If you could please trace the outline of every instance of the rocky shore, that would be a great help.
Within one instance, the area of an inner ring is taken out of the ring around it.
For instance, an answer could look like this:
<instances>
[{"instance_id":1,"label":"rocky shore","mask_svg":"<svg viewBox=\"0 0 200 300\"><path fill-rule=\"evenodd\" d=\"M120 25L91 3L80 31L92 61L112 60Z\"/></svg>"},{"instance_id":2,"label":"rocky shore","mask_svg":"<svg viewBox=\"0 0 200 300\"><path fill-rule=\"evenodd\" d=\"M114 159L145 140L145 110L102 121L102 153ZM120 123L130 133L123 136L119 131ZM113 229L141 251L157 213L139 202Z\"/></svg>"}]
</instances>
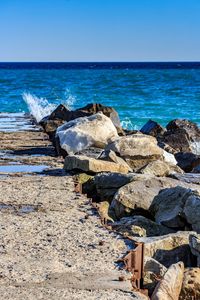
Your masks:
<instances>
[{"instance_id":1,"label":"rocky shore","mask_svg":"<svg viewBox=\"0 0 200 300\"><path fill-rule=\"evenodd\" d=\"M151 120L138 131L128 131L121 127L118 114L113 108L94 103L74 111L70 111L62 104L50 115L41 120L40 125L43 130L38 126L15 132L0 132L0 194L1 229L0 286L1 299L80 299L84 297L88 299L166 299L200 299L200 148L200 130L197 125L187 120L172 120L165 128ZM132 251L137 254L135 265L125 268L128 253L132 255ZM142 261L138 262L137 245L142 245L143 251ZM137 268L142 270L138 285L137 277L140 272Z\"/></svg>"}]
</instances>

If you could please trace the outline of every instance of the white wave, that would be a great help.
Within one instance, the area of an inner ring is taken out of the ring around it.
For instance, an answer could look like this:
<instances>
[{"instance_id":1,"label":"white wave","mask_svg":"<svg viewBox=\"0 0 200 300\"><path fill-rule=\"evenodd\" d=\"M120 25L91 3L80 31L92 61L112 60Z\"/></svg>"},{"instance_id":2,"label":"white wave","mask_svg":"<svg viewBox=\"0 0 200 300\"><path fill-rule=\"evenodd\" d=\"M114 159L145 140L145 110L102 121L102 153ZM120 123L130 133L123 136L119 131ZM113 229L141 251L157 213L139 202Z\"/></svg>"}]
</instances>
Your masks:
<instances>
[{"instance_id":1,"label":"white wave","mask_svg":"<svg viewBox=\"0 0 200 300\"><path fill-rule=\"evenodd\" d=\"M54 104L49 103L47 99L43 98L40 98L28 92L24 92L22 95L23 99L26 103L30 112L36 120L38 122L44 117L50 114L56 107L56 105Z\"/></svg>"},{"instance_id":2,"label":"white wave","mask_svg":"<svg viewBox=\"0 0 200 300\"><path fill-rule=\"evenodd\" d=\"M127 116L125 119L121 121L121 124L122 128L130 130L138 130L138 129L137 125L134 125L132 121Z\"/></svg>"}]
</instances>

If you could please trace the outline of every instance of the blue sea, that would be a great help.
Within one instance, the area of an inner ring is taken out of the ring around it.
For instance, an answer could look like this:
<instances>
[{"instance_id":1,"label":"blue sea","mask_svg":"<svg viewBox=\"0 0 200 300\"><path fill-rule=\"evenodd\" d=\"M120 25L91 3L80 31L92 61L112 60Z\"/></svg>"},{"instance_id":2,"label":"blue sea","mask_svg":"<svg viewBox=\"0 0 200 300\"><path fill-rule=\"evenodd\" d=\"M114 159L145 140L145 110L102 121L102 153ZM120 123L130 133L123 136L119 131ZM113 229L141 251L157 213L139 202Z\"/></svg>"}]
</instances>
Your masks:
<instances>
[{"instance_id":1,"label":"blue sea","mask_svg":"<svg viewBox=\"0 0 200 300\"><path fill-rule=\"evenodd\" d=\"M164 126L171 120L177 118L184 118L189 119L200 124L200 63L182 63L177 63L0 63L0 112L20 113L27 112L31 112L38 120L52 111L58 104L62 103L66 105L71 109L75 109L83 106L89 103L101 103L115 108L118 112L123 126L130 129L138 129L150 119L156 120Z\"/></svg>"}]
</instances>

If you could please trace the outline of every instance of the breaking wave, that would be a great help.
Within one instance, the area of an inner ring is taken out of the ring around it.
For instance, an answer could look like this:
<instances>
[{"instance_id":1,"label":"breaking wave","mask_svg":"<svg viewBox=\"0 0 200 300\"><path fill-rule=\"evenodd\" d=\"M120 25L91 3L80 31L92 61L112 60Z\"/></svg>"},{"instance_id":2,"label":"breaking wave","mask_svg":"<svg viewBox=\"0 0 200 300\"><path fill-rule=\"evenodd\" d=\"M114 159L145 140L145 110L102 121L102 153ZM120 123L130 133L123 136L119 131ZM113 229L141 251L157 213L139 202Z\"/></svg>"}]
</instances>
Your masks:
<instances>
[{"instance_id":1,"label":"breaking wave","mask_svg":"<svg viewBox=\"0 0 200 300\"><path fill-rule=\"evenodd\" d=\"M49 103L47 99L43 98L40 98L28 92L24 92L22 95L23 99L26 103L30 112L36 120L38 122L44 117L50 114L56 107L56 105L54 104Z\"/></svg>"},{"instance_id":2,"label":"breaking wave","mask_svg":"<svg viewBox=\"0 0 200 300\"><path fill-rule=\"evenodd\" d=\"M121 124L122 128L130 130L137 130L139 129L137 125L134 125L132 121L127 117L125 117L124 120L121 121Z\"/></svg>"},{"instance_id":3,"label":"breaking wave","mask_svg":"<svg viewBox=\"0 0 200 300\"><path fill-rule=\"evenodd\" d=\"M23 99L27 105L30 112L36 120L38 122L43 118L46 116L47 116L52 113L52 111L56 108L58 104L55 104L49 103L47 99L45 98L40 98L35 95L30 93L31 92L24 92L22 95ZM76 97L71 94L69 89L66 89L64 96L65 99L60 101L62 102L60 103L64 104L67 108L71 110L73 107L76 101Z\"/></svg>"}]
</instances>

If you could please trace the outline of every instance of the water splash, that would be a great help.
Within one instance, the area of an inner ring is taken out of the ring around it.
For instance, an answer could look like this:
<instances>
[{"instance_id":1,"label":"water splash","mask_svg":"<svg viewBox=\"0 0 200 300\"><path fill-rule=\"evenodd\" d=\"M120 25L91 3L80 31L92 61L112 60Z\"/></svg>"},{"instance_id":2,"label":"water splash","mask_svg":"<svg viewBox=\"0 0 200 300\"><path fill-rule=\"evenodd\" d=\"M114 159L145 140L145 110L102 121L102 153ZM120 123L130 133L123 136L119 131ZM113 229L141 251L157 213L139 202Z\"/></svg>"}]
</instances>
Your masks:
<instances>
[{"instance_id":1,"label":"water splash","mask_svg":"<svg viewBox=\"0 0 200 300\"><path fill-rule=\"evenodd\" d=\"M22 95L23 99L26 103L31 114L33 115L37 122L38 122L44 117L50 114L56 107L56 105L54 104L49 103L47 99L43 98L40 98L28 92L24 92Z\"/></svg>"},{"instance_id":2,"label":"water splash","mask_svg":"<svg viewBox=\"0 0 200 300\"><path fill-rule=\"evenodd\" d=\"M64 95L65 97L65 101L62 103L70 110L74 109L74 105L76 101L77 103L77 100L75 96L71 93L70 89L66 88Z\"/></svg>"},{"instance_id":3,"label":"water splash","mask_svg":"<svg viewBox=\"0 0 200 300\"><path fill-rule=\"evenodd\" d=\"M121 124L122 128L129 130L137 130L139 129L137 125L134 125L130 118L126 117L125 116L124 120L121 121Z\"/></svg>"}]
</instances>

